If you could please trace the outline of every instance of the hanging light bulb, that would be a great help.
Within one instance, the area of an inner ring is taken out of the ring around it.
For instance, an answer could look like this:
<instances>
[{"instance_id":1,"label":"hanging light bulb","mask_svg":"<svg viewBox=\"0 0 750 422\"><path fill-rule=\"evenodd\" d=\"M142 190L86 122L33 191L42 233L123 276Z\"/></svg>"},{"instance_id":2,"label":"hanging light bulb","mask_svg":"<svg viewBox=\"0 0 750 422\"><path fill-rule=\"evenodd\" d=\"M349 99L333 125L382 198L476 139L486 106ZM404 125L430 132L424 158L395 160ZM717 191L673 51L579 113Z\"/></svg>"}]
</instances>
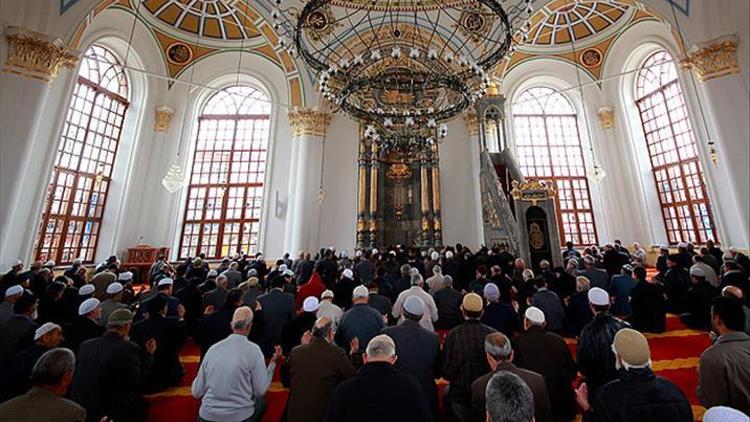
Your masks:
<instances>
[{"instance_id":1,"label":"hanging light bulb","mask_svg":"<svg viewBox=\"0 0 750 422\"><path fill-rule=\"evenodd\" d=\"M184 183L184 176L180 166L177 164L173 164L169 169L164 177L161 182L165 189L170 193L175 193L183 187Z\"/></svg>"}]
</instances>

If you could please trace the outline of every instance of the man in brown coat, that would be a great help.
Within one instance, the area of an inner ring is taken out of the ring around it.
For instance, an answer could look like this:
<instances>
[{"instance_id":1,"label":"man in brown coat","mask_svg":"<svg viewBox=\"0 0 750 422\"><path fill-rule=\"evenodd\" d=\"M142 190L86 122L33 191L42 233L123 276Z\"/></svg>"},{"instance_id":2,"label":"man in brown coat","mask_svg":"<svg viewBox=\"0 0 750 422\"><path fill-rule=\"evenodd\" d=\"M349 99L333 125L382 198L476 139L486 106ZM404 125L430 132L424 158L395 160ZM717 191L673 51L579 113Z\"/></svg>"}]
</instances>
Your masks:
<instances>
[{"instance_id":1,"label":"man in brown coat","mask_svg":"<svg viewBox=\"0 0 750 422\"><path fill-rule=\"evenodd\" d=\"M728 297L718 297L712 302L711 313L713 331L718 336L713 345L704 352L700 359L697 395L702 405L708 408L715 406L728 406L750 414L750 336L744 333L745 316L740 302L734 298Z\"/></svg>"},{"instance_id":2,"label":"man in brown coat","mask_svg":"<svg viewBox=\"0 0 750 422\"><path fill-rule=\"evenodd\" d=\"M533 396L535 422L552 422L552 413L549 395L544 378L538 373L516 367L513 363L513 351L510 340L503 333L493 333L486 336L484 344L487 359L492 371L475 380L471 386L472 396L472 420L478 422L484 422L486 417L485 400L487 384L495 373L505 371L518 375L530 388Z\"/></svg>"},{"instance_id":3,"label":"man in brown coat","mask_svg":"<svg viewBox=\"0 0 750 422\"><path fill-rule=\"evenodd\" d=\"M44 353L33 367L31 378L33 387L25 394L0 404L0 421L29 422L44 421L57 422L84 422L86 418L86 410L74 402L63 398L72 380L75 366L75 357L70 350L62 348L54 348Z\"/></svg>"},{"instance_id":4,"label":"man in brown coat","mask_svg":"<svg viewBox=\"0 0 750 422\"><path fill-rule=\"evenodd\" d=\"M331 392L340 383L353 375L355 371L344 350L336 345L333 340L334 336L331 319L323 317L318 319L313 327L311 335L303 336L302 344L293 348L286 362L282 368L282 380L285 386L290 388L286 412L287 422L308 421L323 421L327 412ZM358 343L352 342L352 355L356 354Z\"/></svg>"}]
</instances>

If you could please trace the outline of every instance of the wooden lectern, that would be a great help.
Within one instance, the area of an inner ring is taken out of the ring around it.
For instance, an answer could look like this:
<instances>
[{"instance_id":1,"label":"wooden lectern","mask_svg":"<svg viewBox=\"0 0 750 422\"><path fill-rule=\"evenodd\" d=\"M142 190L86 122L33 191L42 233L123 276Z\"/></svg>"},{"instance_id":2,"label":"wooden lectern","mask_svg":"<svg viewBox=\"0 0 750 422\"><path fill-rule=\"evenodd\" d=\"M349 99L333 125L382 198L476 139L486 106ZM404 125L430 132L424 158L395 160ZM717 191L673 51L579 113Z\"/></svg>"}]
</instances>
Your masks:
<instances>
[{"instance_id":1,"label":"wooden lectern","mask_svg":"<svg viewBox=\"0 0 750 422\"><path fill-rule=\"evenodd\" d=\"M157 259L159 255L169 256L170 248L166 247L156 248L146 244L142 244L128 249L127 260L122 266L125 270L131 270L135 272L135 278L138 283L148 282L148 273L151 266Z\"/></svg>"}]
</instances>

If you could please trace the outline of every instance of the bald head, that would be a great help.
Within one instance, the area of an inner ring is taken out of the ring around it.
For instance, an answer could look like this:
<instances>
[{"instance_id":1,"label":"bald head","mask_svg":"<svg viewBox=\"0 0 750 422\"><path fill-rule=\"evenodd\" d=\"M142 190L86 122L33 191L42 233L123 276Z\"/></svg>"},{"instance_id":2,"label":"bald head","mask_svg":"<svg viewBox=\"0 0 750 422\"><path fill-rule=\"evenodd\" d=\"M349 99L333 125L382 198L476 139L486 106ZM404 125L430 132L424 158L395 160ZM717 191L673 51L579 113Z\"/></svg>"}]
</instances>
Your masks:
<instances>
[{"instance_id":1,"label":"bald head","mask_svg":"<svg viewBox=\"0 0 750 422\"><path fill-rule=\"evenodd\" d=\"M740 301L744 300L744 295L743 291L739 288L735 286L731 285L727 285L729 286L724 287L721 293L723 297L731 297L740 300Z\"/></svg>"}]
</instances>

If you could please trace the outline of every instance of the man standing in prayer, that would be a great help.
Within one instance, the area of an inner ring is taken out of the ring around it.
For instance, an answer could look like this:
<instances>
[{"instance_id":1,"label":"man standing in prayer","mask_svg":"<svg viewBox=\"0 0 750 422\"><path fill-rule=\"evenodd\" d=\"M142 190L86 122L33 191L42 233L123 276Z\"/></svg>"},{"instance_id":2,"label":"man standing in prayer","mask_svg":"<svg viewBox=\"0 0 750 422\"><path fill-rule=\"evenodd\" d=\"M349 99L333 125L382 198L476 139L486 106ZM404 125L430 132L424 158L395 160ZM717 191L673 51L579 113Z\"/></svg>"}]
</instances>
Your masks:
<instances>
[{"instance_id":1,"label":"man standing in prayer","mask_svg":"<svg viewBox=\"0 0 750 422\"><path fill-rule=\"evenodd\" d=\"M193 397L201 400L198 422L238 421L260 421L266 407L263 399L271 383L277 360L281 355L281 348L277 345L267 367L264 360L264 356L259 346L248 340L253 320L253 312L249 307L243 306L235 309L231 323L232 335L213 345L205 355L191 388Z\"/></svg>"},{"instance_id":2,"label":"man standing in prayer","mask_svg":"<svg viewBox=\"0 0 750 422\"><path fill-rule=\"evenodd\" d=\"M153 355L157 346L153 338L145 343L145 351L128 339L133 320L133 313L126 309L119 309L110 314L105 332L102 336L86 341L80 346L76 371L70 394L71 399L86 408L91 421L99 421L105 416L114 421L131 422L142 421L146 417L148 405L139 394L153 365Z\"/></svg>"},{"instance_id":3,"label":"man standing in prayer","mask_svg":"<svg viewBox=\"0 0 750 422\"><path fill-rule=\"evenodd\" d=\"M415 378L393 367L397 360L396 345L389 336L382 334L370 339L363 357L364 365L356 375L338 385L331 394L330 403L326 420L330 422L382 422L386 421L399 422L422 422L432 420L431 415L420 386Z\"/></svg>"},{"instance_id":4,"label":"man standing in prayer","mask_svg":"<svg viewBox=\"0 0 750 422\"><path fill-rule=\"evenodd\" d=\"M423 279L419 272L411 275L411 287L400 293L396 301L393 306L392 313L393 317L398 319L400 324L406 319L403 314L404 304L407 298L414 296L419 297L425 305L425 311L421 316L420 325L427 330L434 332L433 322L437 321L438 317L437 307L432 296L423 289Z\"/></svg>"},{"instance_id":5,"label":"man standing in prayer","mask_svg":"<svg viewBox=\"0 0 750 422\"><path fill-rule=\"evenodd\" d=\"M355 371L345 351L333 342L334 333L332 320L323 316L316 321L311 331L309 342L293 348L281 370L282 380L285 386L289 388L289 395L286 412L287 422L320 422L324 420L328 407L331 393L338 384L354 375Z\"/></svg>"}]
</instances>

